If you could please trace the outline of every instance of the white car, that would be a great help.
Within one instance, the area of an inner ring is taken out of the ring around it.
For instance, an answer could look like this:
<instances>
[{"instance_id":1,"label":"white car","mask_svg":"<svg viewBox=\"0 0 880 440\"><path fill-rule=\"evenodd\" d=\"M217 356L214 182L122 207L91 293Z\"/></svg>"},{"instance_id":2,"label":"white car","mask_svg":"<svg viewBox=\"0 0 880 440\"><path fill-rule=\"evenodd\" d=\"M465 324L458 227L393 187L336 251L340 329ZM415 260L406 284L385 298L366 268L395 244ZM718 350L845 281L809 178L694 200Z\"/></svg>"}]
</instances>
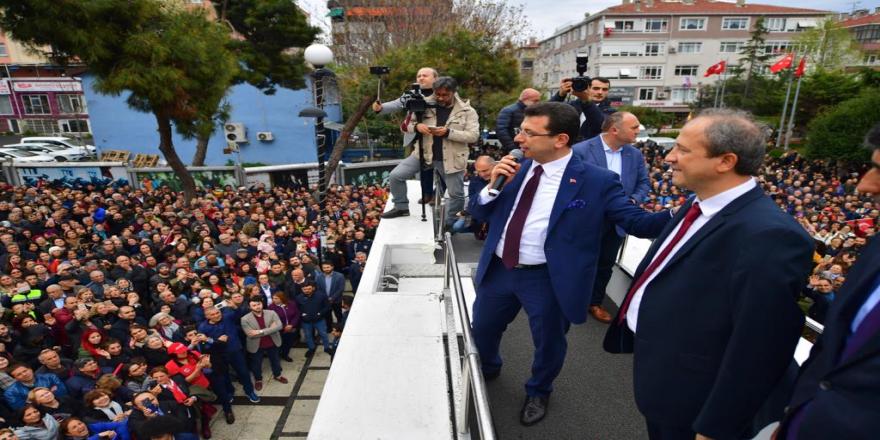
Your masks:
<instances>
[{"instance_id":1,"label":"white car","mask_svg":"<svg viewBox=\"0 0 880 440\"><path fill-rule=\"evenodd\" d=\"M55 159L51 156L32 152L6 148L0 148L0 160L11 160L15 164L34 163L55 162Z\"/></svg>"},{"instance_id":2,"label":"white car","mask_svg":"<svg viewBox=\"0 0 880 440\"><path fill-rule=\"evenodd\" d=\"M87 156L95 156L97 151L96 146L84 144L74 139L65 137L25 137L20 140L21 143L32 143L51 144L73 149L77 151L81 152Z\"/></svg>"},{"instance_id":3,"label":"white car","mask_svg":"<svg viewBox=\"0 0 880 440\"><path fill-rule=\"evenodd\" d=\"M48 155L60 162L69 161L76 161L84 159L88 156L82 152L82 148L75 149L52 144L34 143L21 143L19 144L11 144L3 146L3 148L8 148L40 154Z\"/></svg>"}]
</instances>

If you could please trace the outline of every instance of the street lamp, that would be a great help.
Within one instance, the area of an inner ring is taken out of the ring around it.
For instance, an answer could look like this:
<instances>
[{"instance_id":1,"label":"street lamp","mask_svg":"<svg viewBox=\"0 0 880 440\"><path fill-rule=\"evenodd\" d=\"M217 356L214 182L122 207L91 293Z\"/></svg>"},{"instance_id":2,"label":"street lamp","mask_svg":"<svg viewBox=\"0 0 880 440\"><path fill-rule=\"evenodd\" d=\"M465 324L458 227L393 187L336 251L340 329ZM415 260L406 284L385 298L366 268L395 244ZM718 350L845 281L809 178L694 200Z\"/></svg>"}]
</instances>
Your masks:
<instances>
[{"instance_id":1,"label":"street lamp","mask_svg":"<svg viewBox=\"0 0 880 440\"><path fill-rule=\"evenodd\" d=\"M319 234L321 241L318 252L319 262L323 262L322 257L322 248L324 243L323 229L325 225L324 217L325 209L325 199L327 184L325 165L325 161L328 138L326 134L323 120L328 116L324 110L324 78L334 77L333 72L324 67L333 61L333 53L328 47L322 44L312 44L304 50L304 59L316 69L311 74L312 78L315 107L310 107L302 109L299 114L300 117L315 118L316 141L318 165L318 183L319 223L320 227Z\"/></svg>"}]
</instances>

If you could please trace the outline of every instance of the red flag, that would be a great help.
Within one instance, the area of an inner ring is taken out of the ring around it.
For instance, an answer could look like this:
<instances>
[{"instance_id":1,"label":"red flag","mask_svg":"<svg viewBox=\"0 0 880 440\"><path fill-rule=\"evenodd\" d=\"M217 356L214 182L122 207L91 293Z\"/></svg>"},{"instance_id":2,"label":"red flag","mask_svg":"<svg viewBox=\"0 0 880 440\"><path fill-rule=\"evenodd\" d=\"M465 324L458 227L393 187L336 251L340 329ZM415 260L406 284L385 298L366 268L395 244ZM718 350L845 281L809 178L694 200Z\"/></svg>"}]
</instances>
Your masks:
<instances>
[{"instance_id":1,"label":"red flag","mask_svg":"<svg viewBox=\"0 0 880 440\"><path fill-rule=\"evenodd\" d=\"M793 53L789 53L776 63L770 67L770 71L775 74L785 69L790 68L793 62L793 57L794 57Z\"/></svg>"},{"instance_id":2,"label":"red flag","mask_svg":"<svg viewBox=\"0 0 880 440\"><path fill-rule=\"evenodd\" d=\"M726 68L726 61L721 61L713 65L708 68L704 75L706 77L717 74L721 74L725 72Z\"/></svg>"},{"instance_id":3,"label":"red flag","mask_svg":"<svg viewBox=\"0 0 880 440\"><path fill-rule=\"evenodd\" d=\"M800 61L797 68L795 72L795 77L800 78L805 72L805 61L806 57L804 55Z\"/></svg>"}]
</instances>

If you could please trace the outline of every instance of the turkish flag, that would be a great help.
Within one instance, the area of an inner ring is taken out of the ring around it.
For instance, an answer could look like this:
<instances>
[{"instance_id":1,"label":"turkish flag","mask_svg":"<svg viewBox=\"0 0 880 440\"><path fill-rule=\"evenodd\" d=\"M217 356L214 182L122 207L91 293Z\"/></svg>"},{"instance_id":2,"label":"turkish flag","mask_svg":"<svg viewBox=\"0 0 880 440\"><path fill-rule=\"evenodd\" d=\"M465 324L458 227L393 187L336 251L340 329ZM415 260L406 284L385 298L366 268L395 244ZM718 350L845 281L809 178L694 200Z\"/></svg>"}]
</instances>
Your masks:
<instances>
[{"instance_id":1,"label":"turkish flag","mask_svg":"<svg viewBox=\"0 0 880 440\"><path fill-rule=\"evenodd\" d=\"M706 77L717 74L721 74L725 72L726 68L726 61L721 61L713 65L708 68L704 75Z\"/></svg>"},{"instance_id":2,"label":"turkish flag","mask_svg":"<svg viewBox=\"0 0 880 440\"><path fill-rule=\"evenodd\" d=\"M794 57L793 53L789 53L776 63L770 67L770 71L775 74L785 69L790 68L793 62L793 57Z\"/></svg>"},{"instance_id":3,"label":"turkish flag","mask_svg":"<svg viewBox=\"0 0 880 440\"><path fill-rule=\"evenodd\" d=\"M804 55L800 61L798 66L795 72L795 76L799 78L805 73L805 61L806 57Z\"/></svg>"}]
</instances>

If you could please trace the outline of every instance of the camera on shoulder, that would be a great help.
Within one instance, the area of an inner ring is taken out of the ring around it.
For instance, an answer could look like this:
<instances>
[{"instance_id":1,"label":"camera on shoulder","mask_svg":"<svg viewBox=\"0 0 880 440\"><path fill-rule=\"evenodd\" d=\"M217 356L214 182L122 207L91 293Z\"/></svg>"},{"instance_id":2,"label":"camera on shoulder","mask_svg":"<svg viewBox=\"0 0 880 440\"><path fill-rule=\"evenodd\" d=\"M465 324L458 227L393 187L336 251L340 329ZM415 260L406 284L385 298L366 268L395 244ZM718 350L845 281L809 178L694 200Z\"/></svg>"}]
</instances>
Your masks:
<instances>
[{"instance_id":1,"label":"camera on shoulder","mask_svg":"<svg viewBox=\"0 0 880 440\"><path fill-rule=\"evenodd\" d=\"M420 85L417 83L413 83L409 89L405 91L400 98L408 112L417 113L423 113L430 107L434 107L434 105L428 103L422 94Z\"/></svg>"}]
</instances>

